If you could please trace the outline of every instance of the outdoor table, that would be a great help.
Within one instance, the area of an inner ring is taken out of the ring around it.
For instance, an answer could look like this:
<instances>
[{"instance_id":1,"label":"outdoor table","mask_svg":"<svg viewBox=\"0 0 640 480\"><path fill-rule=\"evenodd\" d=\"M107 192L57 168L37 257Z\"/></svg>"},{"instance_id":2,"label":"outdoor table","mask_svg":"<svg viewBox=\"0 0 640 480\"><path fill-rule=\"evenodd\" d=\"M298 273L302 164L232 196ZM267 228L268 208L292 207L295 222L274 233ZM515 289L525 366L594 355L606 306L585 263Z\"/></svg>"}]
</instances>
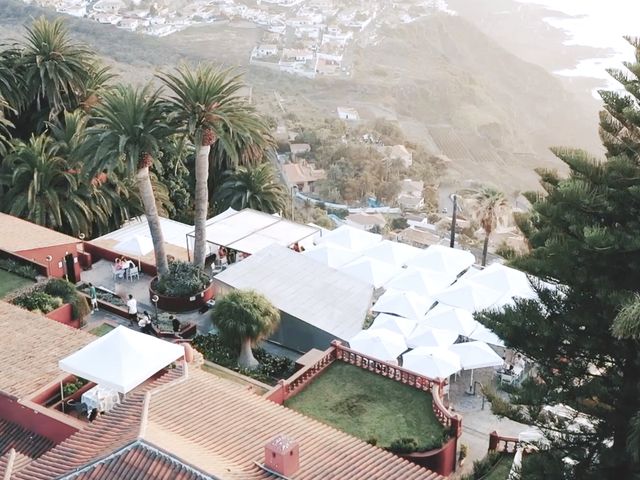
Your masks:
<instances>
[{"instance_id":1,"label":"outdoor table","mask_svg":"<svg viewBox=\"0 0 640 480\"><path fill-rule=\"evenodd\" d=\"M89 412L94 409L96 409L101 412L106 412L111 410L116 404L120 403L119 392L97 385L86 392L81 396L81 402L85 404Z\"/></svg>"}]
</instances>

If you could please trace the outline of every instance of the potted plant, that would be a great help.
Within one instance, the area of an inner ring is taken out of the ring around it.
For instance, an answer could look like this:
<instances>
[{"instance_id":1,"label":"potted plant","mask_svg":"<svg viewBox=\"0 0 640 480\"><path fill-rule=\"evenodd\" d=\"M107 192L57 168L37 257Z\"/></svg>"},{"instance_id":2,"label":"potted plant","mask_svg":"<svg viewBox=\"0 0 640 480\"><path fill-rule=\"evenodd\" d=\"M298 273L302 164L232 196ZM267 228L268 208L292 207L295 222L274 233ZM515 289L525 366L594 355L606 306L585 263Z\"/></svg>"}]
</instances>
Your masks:
<instances>
[{"instance_id":1,"label":"potted plant","mask_svg":"<svg viewBox=\"0 0 640 480\"><path fill-rule=\"evenodd\" d=\"M175 261L170 264L168 273L153 279L150 285L150 298L158 297L157 306L167 311L187 311L199 308L212 298L213 294L212 282L210 278L201 267L183 261Z\"/></svg>"},{"instance_id":2,"label":"potted plant","mask_svg":"<svg viewBox=\"0 0 640 480\"><path fill-rule=\"evenodd\" d=\"M462 444L460 445L459 454L459 466L463 466L464 465L464 461L467 456L468 452L468 448L466 444Z\"/></svg>"}]
</instances>

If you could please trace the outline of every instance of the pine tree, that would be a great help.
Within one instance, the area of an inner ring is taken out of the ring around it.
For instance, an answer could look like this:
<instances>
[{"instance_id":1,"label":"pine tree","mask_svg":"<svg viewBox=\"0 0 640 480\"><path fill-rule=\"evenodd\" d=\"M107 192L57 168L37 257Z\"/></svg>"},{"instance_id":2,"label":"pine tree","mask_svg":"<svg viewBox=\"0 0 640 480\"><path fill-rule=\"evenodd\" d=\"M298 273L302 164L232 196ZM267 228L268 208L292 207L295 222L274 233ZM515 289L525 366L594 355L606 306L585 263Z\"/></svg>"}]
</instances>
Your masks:
<instances>
[{"instance_id":1,"label":"pine tree","mask_svg":"<svg viewBox=\"0 0 640 480\"><path fill-rule=\"evenodd\" d=\"M550 171L539 171L544 194L527 194L533 205L530 214L518 222L532 249L528 254L513 261L514 266L558 286L547 290L539 283L540 301L520 301L501 312L485 312L478 318L502 337L507 345L523 353L537 364L536 379L529 379L512 395L510 405L495 399L493 407L499 413L538 426L545 432L551 448L527 466L526 478L567 478L566 470L571 469L570 478L636 478L640 476L640 466L637 448L640 443L640 352L637 333L640 319L631 301L640 289L640 140L640 44L633 43L637 50L636 63L625 65L629 73L609 72L625 87L625 94L601 92L606 107L601 115L601 136L607 152L606 160L599 161L580 151L556 148L555 153L570 169L565 179ZM544 406L564 404L589 422L549 415ZM627 306L615 321L621 307Z\"/></svg>"}]
</instances>

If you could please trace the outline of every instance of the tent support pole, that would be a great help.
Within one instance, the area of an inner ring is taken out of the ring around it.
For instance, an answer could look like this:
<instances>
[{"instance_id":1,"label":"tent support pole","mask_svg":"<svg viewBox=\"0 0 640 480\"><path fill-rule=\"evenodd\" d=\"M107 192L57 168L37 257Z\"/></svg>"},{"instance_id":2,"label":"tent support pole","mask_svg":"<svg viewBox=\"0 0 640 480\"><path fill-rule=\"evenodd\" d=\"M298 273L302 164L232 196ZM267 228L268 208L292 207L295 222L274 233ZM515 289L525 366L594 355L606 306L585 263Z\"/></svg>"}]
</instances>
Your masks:
<instances>
[{"instance_id":1,"label":"tent support pole","mask_svg":"<svg viewBox=\"0 0 640 480\"><path fill-rule=\"evenodd\" d=\"M65 413L65 407L64 396L63 383L64 382L60 381L61 403L62 412Z\"/></svg>"}]
</instances>

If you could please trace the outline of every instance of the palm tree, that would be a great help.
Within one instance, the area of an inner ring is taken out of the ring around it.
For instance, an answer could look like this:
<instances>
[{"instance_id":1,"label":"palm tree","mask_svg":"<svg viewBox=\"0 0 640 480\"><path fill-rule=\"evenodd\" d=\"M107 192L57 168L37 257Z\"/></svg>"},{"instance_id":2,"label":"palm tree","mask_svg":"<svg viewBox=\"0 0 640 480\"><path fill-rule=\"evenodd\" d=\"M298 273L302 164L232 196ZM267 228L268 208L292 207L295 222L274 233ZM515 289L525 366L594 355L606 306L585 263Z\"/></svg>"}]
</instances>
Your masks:
<instances>
[{"instance_id":1,"label":"palm tree","mask_svg":"<svg viewBox=\"0 0 640 480\"><path fill-rule=\"evenodd\" d=\"M270 336L278 327L280 320L280 313L265 296L257 292L249 290L233 290L217 301L212 310L212 319L222 338L227 344L236 347L240 346L240 354L237 363L243 368L254 368L259 364L252 354L252 347L258 341Z\"/></svg>"},{"instance_id":2,"label":"palm tree","mask_svg":"<svg viewBox=\"0 0 640 480\"><path fill-rule=\"evenodd\" d=\"M259 132L266 132L265 124L251 107L237 93L243 85L239 77L228 70L216 70L209 66L200 66L194 72L185 67L179 68L175 74L163 74L158 77L173 91L168 103L179 131L192 141L196 149L195 174L195 218L194 265L204 266L206 254L206 225L209 203L209 192L208 181L210 164L209 160L212 144L221 157L227 158L231 165L237 165L249 157L255 159L259 145L255 140L259 136Z\"/></svg>"},{"instance_id":3,"label":"palm tree","mask_svg":"<svg viewBox=\"0 0 640 480\"><path fill-rule=\"evenodd\" d=\"M234 171L228 172L226 180L222 184L216 195L218 210L223 211L230 207L238 210L249 208L268 213L276 213L284 211L287 206L287 193L283 185L278 182L274 174L272 165L268 163L263 163L255 167L239 167Z\"/></svg>"},{"instance_id":4,"label":"palm tree","mask_svg":"<svg viewBox=\"0 0 640 480\"><path fill-rule=\"evenodd\" d=\"M475 192L471 198L475 205L474 216L479 222L485 233L482 258L482 266L486 266L489 238L496 226L499 218L507 206L507 201L503 193L492 187L485 187L480 190Z\"/></svg>"},{"instance_id":5,"label":"palm tree","mask_svg":"<svg viewBox=\"0 0 640 480\"><path fill-rule=\"evenodd\" d=\"M66 160L58 154L59 146L48 136L32 136L27 143L16 141L12 152L3 161L0 183L4 191L2 206L4 212L72 235L77 235L88 230L93 214L77 191L78 183L75 175L68 170Z\"/></svg>"},{"instance_id":6,"label":"palm tree","mask_svg":"<svg viewBox=\"0 0 640 480\"><path fill-rule=\"evenodd\" d=\"M88 49L72 42L61 19L50 21L41 16L27 29L24 45L20 46L20 56L16 66L19 75L23 80L26 91L25 107L29 108L34 101L36 112L46 111L50 121L64 110L73 110L79 106L85 95L87 83L91 77L93 55Z\"/></svg>"},{"instance_id":7,"label":"palm tree","mask_svg":"<svg viewBox=\"0 0 640 480\"><path fill-rule=\"evenodd\" d=\"M165 121L158 91L152 91L148 86L141 89L120 86L105 93L100 104L95 106L92 111L91 121L93 125L86 132L89 139L87 143L95 148L94 162L90 171L91 175L106 168L113 172L119 169L135 176L137 186L145 212L154 246L155 260L159 276L168 273L168 266L163 235L150 174L150 168L154 161L154 156L160 149L160 144L171 132Z\"/></svg>"}]
</instances>

